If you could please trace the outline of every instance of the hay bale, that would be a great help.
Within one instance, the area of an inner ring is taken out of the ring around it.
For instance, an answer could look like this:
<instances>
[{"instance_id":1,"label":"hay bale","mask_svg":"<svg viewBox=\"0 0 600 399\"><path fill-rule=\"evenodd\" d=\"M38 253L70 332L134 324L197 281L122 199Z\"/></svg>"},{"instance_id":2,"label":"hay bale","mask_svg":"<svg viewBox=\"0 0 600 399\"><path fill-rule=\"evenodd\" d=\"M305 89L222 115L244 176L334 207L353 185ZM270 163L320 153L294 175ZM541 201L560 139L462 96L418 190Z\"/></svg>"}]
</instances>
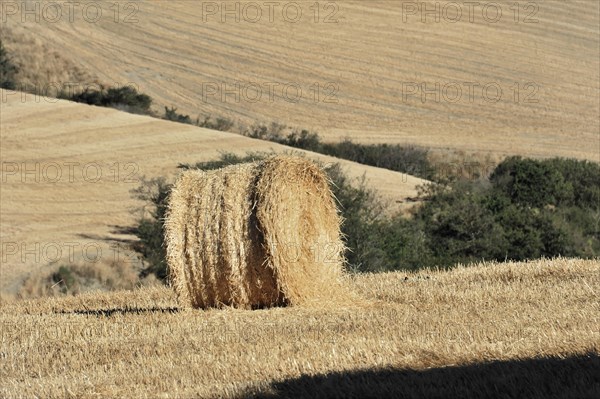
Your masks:
<instances>
[{"instance_id":1,"label":"hay bale","mask_svg":"<svg viewBox=\"0 0 600 399\"><path fill-rule=\"evenodd\" d=\"M181 302L199 308L230 306L245 308L328 303L350 299L350 294L345 285L343 269L343 246L340 229L341 221L325 173L313 163L298 157L276 156L263 161L232 166L213 171L186 170L179 178L172 189L165 226L167 257L171 282Z\"/></svg>"}]
</instances>

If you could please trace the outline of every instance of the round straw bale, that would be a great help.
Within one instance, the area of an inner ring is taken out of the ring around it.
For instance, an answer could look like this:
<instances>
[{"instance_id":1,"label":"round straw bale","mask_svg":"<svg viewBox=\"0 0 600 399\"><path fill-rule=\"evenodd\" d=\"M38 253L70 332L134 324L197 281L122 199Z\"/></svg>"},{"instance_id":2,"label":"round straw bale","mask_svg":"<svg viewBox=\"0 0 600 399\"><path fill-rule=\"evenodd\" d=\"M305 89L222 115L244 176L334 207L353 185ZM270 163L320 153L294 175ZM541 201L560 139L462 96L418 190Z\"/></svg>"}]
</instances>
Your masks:
<instances>
[{"instance_id":1,"label":"round straw bale","mask_svg":"<svg viewBox=\"0 0 600 399\"><path fill-rule=\"evenodd\" d=\"M287 305L318 304L335 299L345 300L350 295L344 284L343 261L344 248L340 231L341 220L325 173L314 163L300 157L277 156L258 162L236 165L213 171L190 170L183 173L176 182L171 193L165 227L165 237L170 280L181 302L200 308L231 306L241 308L255 308Z\"/></svg>"}]
</instances>

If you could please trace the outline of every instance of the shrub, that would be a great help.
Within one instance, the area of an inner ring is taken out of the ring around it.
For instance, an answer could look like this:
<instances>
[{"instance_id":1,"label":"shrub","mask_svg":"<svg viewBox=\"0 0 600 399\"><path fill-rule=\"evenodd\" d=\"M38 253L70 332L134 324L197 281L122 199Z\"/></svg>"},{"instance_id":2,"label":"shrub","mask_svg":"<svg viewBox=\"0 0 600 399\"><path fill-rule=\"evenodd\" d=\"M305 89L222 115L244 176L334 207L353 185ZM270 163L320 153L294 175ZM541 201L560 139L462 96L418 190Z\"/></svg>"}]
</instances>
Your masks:
<instances>
[{"instance_id":1,"label":"shrub","mask_svg":"<svg viewBox=\"0 0 600 399\"><path fill-rule=\"evenodd\" d=\"M52 274L51 278L53 282L57 285L61 286L61 292L65 293L69 290L72 289L76 281L70 268L66 266L60 266L56 272Z\"/></svg>"},{"instance_id":2,"label":"shrub","mask_svg":"<svg viewBox=\"0 0 600 399\"><path fill-rule=\"evenodd\" d=\"M139 242L134 245L134 250L141 254L145 261L146 265L141 274L143 278L150 274L155 274L157 278L164 280L166 277L166 253L163 245L164 239L164 230L163 221L166 213L167 205L167 200L171 187L164 178L157 178L149 179L141 178L142 182L140 186L132 191L134 196L139 199L146 202L150 209L143 209L143 214L133 232L139 238Z\"/></svg>"},{"instance_id":3,"label":"shrub","mask_svg":"<svg viewBox=\"0 0 600 399\"><path fill-rule=\"evenodd\" d=\"M249 129L243 129L242 134L249 137L257 139L272 141L281 143L282 138L281 134L286 128L286 126L275 122L272 122L269 126L263 123L251 125Z\"/></svg>"},{"instance_id":4,"label":"shrub","mask_svg":"<svg viewBox=\"0 0 600 399\"><path fill-rule=\"evenodd\" d=\"M540 161L556 170L561 174L566 186L563 197L569 201L562 200L562 205L567 206L573 206L583 208L600 209L600 164L585 160L581 160L556 158Z\"/></svg>"},{"instance_id":5,"label":"shrub","mask_svg":"<svg viewBox=\"0 0 600 399\"><path fill-rule=\"evenodd\" d=\"M431 247L431 242L419 220L415 218L408 218L398 215L392 218L381 221L376 225L378 230L376 246L385 254L385 262L379 265L368 264L363 268L369 271L383 271L406 270L415 271L427 267L439 267Z\"/></svg>"},{"instance_id":6,"label":"shrub","mask_svg":"<svg viewBox=\"0 0 600 399\"><path fill-rule=\"evenodd\" d=\"M572 202L573 196L573 186L565 181L564 177L557 168L545 162L531 159L523 159L519 157L510 157L500 164L490 176L490 180L497 190L508 196L513 203L527 206L538 207L549 205L557 205Z\"/></svg>"},{"instance_id":7,"label":"shrub","mask_svg":"<svg viewBox=\"0 0 600 399\"><path fill-rule=\"evenodd\" d=\"M512 202L534 207L555 206L571 206L597 208L600 204L600 165L587 161L558 158L543 160L524 159L520 157L510 157L499 165L490 177L491 182L502 192L509 196Z\"/></svg>"},{"instance_id":8,"label":"shrub","mask_svg":"<svg viewBox=\"0 0 600 399\"><path fill-rule=\"evenodd\" d=\"M326 168L344 220L342 230L347 248L345 255L350 269L357 271L414 270L424 267L450 267L458 263L468 263L484 260L521 260L559 256L596 257L600 252L600 207L593 200L597 187L584 187L584 183L595 182L600 178L600 169L583 161L559 160L541 161L509 158L495 169L492 180L455 180L445 183L431 183L421 187L420 197L424 202L409 219L398 215L390 218L386 211L386 205L377 200L378 196L374 191L367 189L364 181L352 184L337 164ZM138 230L146 259L152 265L148 270L164 278L164 251L162 247L162 226L160 221L164 214L164 203L170 187L161 180L151 182L153 195L144 195L157 210L152 217L141 222ZM223 153L219 160L179 166L183 168L215 169L238 163L259 160L270 154L254 153L241 156ZM545 197L535 190L543 190Z\"/></svg>"},{"instance_id":9,"label":"shrub","mask_svg":"<svg viewBox=\"0 0 600 399\"><path fill-rule=\"evenodd\" d=\"M426 149L413 146L406 146L382 144L365 144L355 143L348 139L337 143L323 143L318 133L303 130L293 129L288 135L283 135L283 131L286 130L286 126L276 123L270 125L262 124L255 124L241 133L249 137L276 142L283 145L324 154L339 158L348 160L363 164L409 174L429 180L436 178L435 171L428 159L428 153Z\"/></svg>"},{"instance_id":10,"label":"shrub","mask_svg":"<svg viewBox=\"0 0 600 399\"><path fill-rule=\"evenodd\" d=\"M598 223L600 212L600 165L586 161L558 158L543 160L523 159L519 157L511 157L500 164L490 178L493 185L494 206L499 220L509 227L507 234L513 242L513 253L521 254L521 258L557 254L586 257L597 256L600 250L600 235ZM523 255L523 249L519 249L519 245L528 245L529 253Z\"/></svg>"},{"instance_id":11,"label":"shrub","mask_svg":"<svg viewBox=\"0 0 600 399\"><path fill-rule=\"evenodd\" d=\"M319 152L339 158L349 160L363 164L391 170L408 174L430 180L435 178L434 171L428 160L428 150L413 146L406 146L382 144L363 144L355 143L349 140L345 140L338 143L330 143L322 144L322 148Z\"/></svg>"},{"instance_id":12,"label":"shrub","mask_svg":"<svg viewBox=\"0 0 600 399\"><path fill-rule=\"evenodd\" d=\"M150 107L152 103L152 99L148 95L139 93L136 89L130 86L124 86L117 88L110 88L107 90L99 90L87 89L81 92L72 94L70 96L65 93L61 93L59 97L73 101L91 105L116 108L131 113L151 115Z\"/></svg>"},{"instance_id":13,"label":"shrub","mask_svg":"<svg viewBox=\"0 0 600 399\"><path fill-rule=\"evenodd\" d=\"M507 248L502 227L496 222L493 212L485 206L487 188L481 184L465 181L461 181L452 185L450 190L441 185L430 184L423 193L429 200L416 212L416 218L420 223L428 241L428 245L437 263L442 266L446 266L460 262L466 263L486 259L499 259L505 256Z\"/></svg>"},{"instance_id":14,"label":"shrub","mask_svg":"<svg viewBox=\"0 0 600 399\"><path fill-rule=\"evenodd\" d=\"M415 214L430 241L430 246L438 264L445 265L484 259L495 260L524 260L542 257L567 256L590 257L597 256L600 250L600 235L598 230L599 202L594 202L597 186L592 185L600 179L600 169L597 165L584 161L558 159L538 160L510 157L500 164L491 175L489 184L479 181L456 181L447 185L430 185L426 191L427 203Z\"/></svg>"},{"instance_id":15,"label":"shrub","mask_svg":"<svg viewBox=\"0 0 600 399\"><path fill-rule=\"evenodd\" d=\"M12 60L9 56L1 40L0 41L0 88L14 90L17 84L15 76L18 71L18 67L14 64Z\"/></svg>"},{"instance_id":16,"label":"shrub","mask_svg":"<svg viewBox=\"0 0 600 399\"><path fill-rule=\"evenodd\" d=\"M317 133L311 132L304 130L299 131L295 130L291 132L287 137L276 140L281 144L297 148L315 152L325 152L322 144L320 138Z\"/></svg>"},{"instance_id":17,"label":"shrub","mask_svg":"<svg viewBox=\"0 0 600 399\"><path fill-rule=\"evenodd\" d=\"M234 122L230 119L222 117L218 117L213 123L211 116L207 116L201 123L199 116L197 119L195 124L200 127L221 131L230 131L233 126L234 126Z\"/></svg>"},{"instance_id":18,"label":"shrub","mask_svg":"<svg viewBox=\"0 0 600 399\"><path fill-rule=\"evenodd\" d=\"M177 113L177 108L173 107L169 108L165 106L165 113L163 117L163 119L171 121L179 122L180 123L191 124L192 122L190 116Z\"/></svg>"},{"instance_id":19,"label":"shrub","mask_svg":"<svg viewBox=\"0 0 600 399\"><path fill-rule=\"evenodd\" d=\"M350 269L357 271L369 271L385 269L386 256L380 242L380 231L377 227L377 222L384 217L385 205L379 201L376 192L367 188L364 179L353 185L337 163L326 168L332 183L332 190L337 200L343 218L342 229L347 248L345 255Z\"/></svg>"}]
</instances>

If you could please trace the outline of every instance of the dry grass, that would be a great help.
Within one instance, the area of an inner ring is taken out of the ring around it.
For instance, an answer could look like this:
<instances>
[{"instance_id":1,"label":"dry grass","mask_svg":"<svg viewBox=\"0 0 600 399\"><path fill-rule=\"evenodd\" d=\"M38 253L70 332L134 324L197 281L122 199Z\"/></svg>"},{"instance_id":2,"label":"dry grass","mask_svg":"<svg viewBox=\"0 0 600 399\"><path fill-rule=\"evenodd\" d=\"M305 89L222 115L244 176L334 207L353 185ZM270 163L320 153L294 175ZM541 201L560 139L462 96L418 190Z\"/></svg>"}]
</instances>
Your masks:
<instances>
[{"instance_id":1,"label":"dry grass","mask_svg":"<svg viewBox=\"0 0 600 399\"><path fill-rule=\"evenodd\" d=\"M502 155L490 152L470 151L446 148L448 149L431 149L427 158L431 164L438 179L461 178L472 180L489 177L499 163L500 164L504 158Z\"/></svg>"},{"instance_id":2,"label":"dry grass","mask_svg":"<svg viewBox=\"0 0 600 399\"><path fill-rule=\"evenodd\" d=\"M100 81L93 73L85 69L59 47L41 37L33 35L17 26L15 30L3 25L2 40L14 63L18 66L19 70L15 77L18 90L33 92L40 95L57 96L60 90L80 91L89 86L97 89L101 87Z\"/></svg>"},{"instance_id":3,"label":"dry grass","mask_svg":"<svg viewBox=\"0 0 600 399\"><path fill-rule=\"evenodd\" d=\"M314 309L295 307L253 311L229 309L204 311L179 308L174 294L169 288L146 288L131 292L103 293L2 304L0 308L2 367L0 373L0 397L83 397L238 397L251 395L279 397L316 397L323 396L370 397L528 397L597 397L600 389L597 373L600 350L599 312L600 262L558 259L526 263L486 264L449 271L426 271L415 274L393 273L355 276L353 288L367 298L384 304L356 309Z\"/></svg>"},{"instance_id":4,"label":"dry grass","mask_svg":"<svg viewBox=\"0 0 600 399\"><path fill-rule=\"evenodd\" d=\"M140 266L129 260L115 260L109 261L101 260L95 263L87 262L82 262L71 264L56 263L42 272L36 271L25 279L16 296L20 298L32 298L54 296L75 295L90 291L104 291L131 290L140 286L156 285L161 283L152 274L144 278L140 278ZM61 275L61 267L65 267Z\"/></svg>"},{"instance_id":5,"label":"dry grass","mask_svg":"<svg viewBox=\"0 0 600 399\"><path fill-rule=\"evenodd\" d=\"M169 210L165 223L167 256L170 276L176 292L183 303L200 308L230 306L249 309L254 308L287 305L335 303L349 298L348 291L343 286L343 245L340 228L341 222L326 174L313 162L300 157L274 156L263 161L232 166L209 172L195 170L184 172L175 184L169 202Z\"/></svg>"}]
</instances>

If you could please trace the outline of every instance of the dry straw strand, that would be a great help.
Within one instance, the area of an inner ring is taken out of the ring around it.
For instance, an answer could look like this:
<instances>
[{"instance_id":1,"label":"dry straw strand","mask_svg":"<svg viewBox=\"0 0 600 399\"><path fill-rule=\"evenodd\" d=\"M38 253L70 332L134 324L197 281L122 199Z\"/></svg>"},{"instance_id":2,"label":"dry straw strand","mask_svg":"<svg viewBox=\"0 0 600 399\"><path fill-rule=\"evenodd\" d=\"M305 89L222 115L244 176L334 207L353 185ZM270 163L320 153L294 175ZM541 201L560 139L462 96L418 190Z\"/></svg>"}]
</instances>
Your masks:
<instances>
[{"instance_id":1,"label":"dry straw strand","mask_svg":"<svg viewBox=\"0 0 600 399\"><path fill-rule=\"evenodd\" d=\"M286 305L322 305L346 302L354 298L346 286L343 268L343 246L340 229L341 220L331 192L326 174L312 162L300 157L275 156L262 161L231 166L208 172L196 170L186 171L178 178L171 193L165 227L165 236L170 280L181 302L199 308L230 306L241 308L255 308Z\"/></svg>"}]
</instances>

